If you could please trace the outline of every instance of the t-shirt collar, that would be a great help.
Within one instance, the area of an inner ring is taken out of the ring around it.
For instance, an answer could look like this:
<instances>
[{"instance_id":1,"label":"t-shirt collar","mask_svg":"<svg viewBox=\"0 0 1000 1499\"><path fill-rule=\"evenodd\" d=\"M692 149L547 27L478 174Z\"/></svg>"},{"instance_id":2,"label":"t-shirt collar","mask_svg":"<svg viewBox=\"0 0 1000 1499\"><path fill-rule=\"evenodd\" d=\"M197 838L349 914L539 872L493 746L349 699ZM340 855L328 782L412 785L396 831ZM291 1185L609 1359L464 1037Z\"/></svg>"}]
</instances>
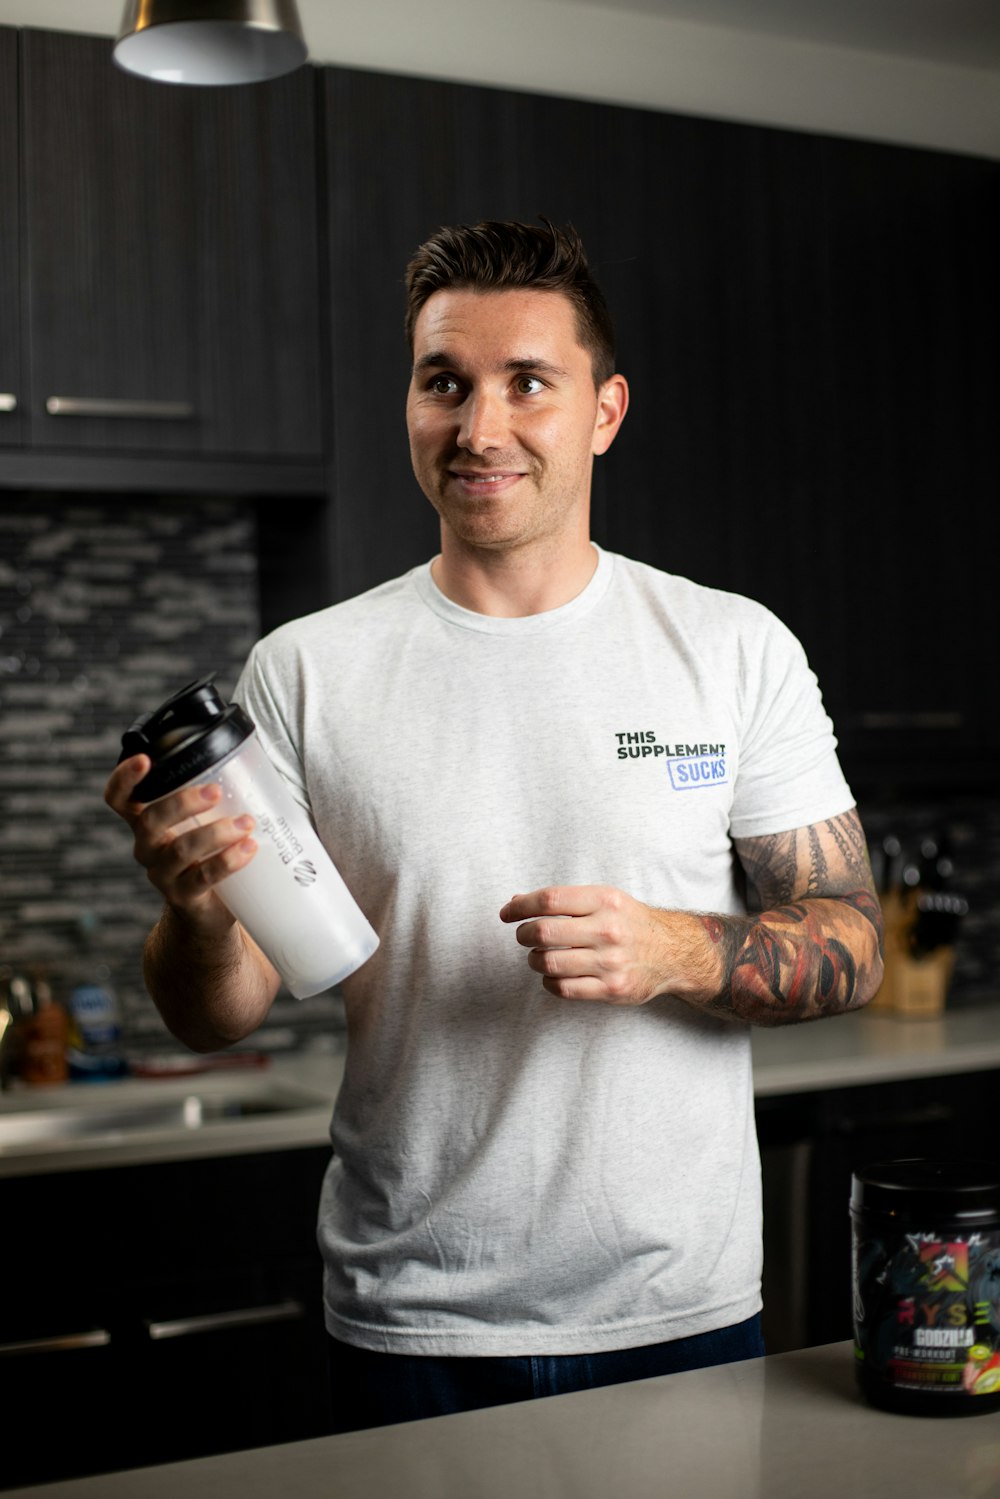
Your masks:
<instances>
[{"instance_id":1,"label":"t-shirt collar","mask_svg":"<svg viewBox=\"0 0 1000 1499\"><path fill-rule=\"evenodd\" d=\"M414 569L410 576L421 599L437 616L457 627L491 634L525 636L560 628L577 621L592 610L604 596L610 584L614 569L614 554L606 552L595 543L591 543L597 555L597 567L584 589L568 602L554 609L531 615L511 618L483 614L467 609L448 598L435 583L431 571L433 560Z\"/></svg>"}]
</instances>

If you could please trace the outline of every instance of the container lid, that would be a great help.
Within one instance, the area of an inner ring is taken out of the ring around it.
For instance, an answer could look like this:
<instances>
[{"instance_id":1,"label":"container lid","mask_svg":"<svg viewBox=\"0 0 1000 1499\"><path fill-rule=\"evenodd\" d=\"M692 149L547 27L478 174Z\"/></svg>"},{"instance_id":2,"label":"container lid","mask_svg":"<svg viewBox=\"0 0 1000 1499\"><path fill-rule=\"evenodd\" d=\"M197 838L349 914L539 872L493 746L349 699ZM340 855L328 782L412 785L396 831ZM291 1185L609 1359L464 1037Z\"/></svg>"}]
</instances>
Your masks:
<instances>
[{"instance_id":1,"label":"container lid","mask_svg":"<svg viewBox=\"0 0 1000 1499\"><path fill-rule=\"evenodd\" d=\"M1000 1214L1000 1162L962 1159L924 1159L914 1158L880 1163L857 1169L852 1176L851 1207L855 1210L873 1210L892 1215L910 1217L916 1212L932 1227L935 1215L971 1222L982 1221Z\"/></svg>"},{"instance_id":2,"label":"container lid","mask_svg":"<svg viewBox=\"0 0 1000 1499\"><path fill-rule=\"evenodd\" d=\"M210 769L238 748L254 731L254 724L242 708L235 704L226 704L209 677L189 684L152 712L139 717L122 736L122 748L119 761L140 753L148 755L153 763L148 773L134 788L133 799L143 802L153 801L174 791Z\"/></svg>"}]
</instances>

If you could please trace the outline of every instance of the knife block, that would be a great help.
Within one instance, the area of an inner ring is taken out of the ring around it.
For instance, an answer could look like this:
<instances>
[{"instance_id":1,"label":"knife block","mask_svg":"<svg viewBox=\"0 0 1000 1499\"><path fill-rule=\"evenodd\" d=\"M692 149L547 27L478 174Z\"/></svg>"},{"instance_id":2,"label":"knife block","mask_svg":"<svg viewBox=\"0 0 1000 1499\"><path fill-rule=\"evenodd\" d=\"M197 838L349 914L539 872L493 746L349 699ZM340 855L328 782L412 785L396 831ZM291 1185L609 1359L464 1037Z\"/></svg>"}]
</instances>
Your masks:
<instances>
[{"instance_id":1,"label":"knife block","mask_svg":"<svg viewBox=\"0 0 1000 1499\"><path fill-rule=\"evenodd\" d=\"M955 947L943 946L919 958L913 956L910 945L910 936L917 914L917 894L911 890L902 895L894 890L881 898L885 930L884 975L883 982L868 1008L893 1013L905 1018L938 1017L944 1010L955 961Z\"/></svg>"}]
</instances>

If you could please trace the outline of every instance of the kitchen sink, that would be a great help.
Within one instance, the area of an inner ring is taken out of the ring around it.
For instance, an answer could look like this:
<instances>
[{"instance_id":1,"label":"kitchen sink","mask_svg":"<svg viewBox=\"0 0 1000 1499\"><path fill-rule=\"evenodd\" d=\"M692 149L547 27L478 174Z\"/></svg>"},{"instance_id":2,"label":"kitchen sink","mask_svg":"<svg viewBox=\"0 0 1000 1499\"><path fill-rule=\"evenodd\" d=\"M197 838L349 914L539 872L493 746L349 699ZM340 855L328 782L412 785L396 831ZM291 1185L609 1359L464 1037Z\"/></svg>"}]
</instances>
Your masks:
<instances>
[{"instance_id":1,"label":"kitchen sink","mask_svg":"<svg viewBox=\"0 0 1000 1499\"><path fill-rule=\"evenodd\" d=\"M129 1104L35 1109L0 1115L0 1146L55 1142L97 1135L128 1135L136 1132L201 1128L218 1122L277 1115L318 1106L316 1097L283 1090L273 1090L265 1093L208 1095L192 1091L181 1097Z\"/></svg>"}]
</instances>

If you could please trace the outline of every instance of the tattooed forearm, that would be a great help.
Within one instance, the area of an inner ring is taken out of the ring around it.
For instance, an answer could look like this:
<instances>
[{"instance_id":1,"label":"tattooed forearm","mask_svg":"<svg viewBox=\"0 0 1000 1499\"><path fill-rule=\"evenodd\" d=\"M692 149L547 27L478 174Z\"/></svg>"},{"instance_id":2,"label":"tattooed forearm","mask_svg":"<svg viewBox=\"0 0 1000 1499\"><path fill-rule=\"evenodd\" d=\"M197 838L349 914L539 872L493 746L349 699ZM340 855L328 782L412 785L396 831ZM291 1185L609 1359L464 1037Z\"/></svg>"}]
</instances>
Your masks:
<instances>
[{"instance_id":1,"label":"tattooed forearm","mask_svg":"<svg viewBox=\"0 0 1000 1499\"><path fill-rule=\"evenodd\" d=\"M808 898L750 917L702 917L709 938L722 949L723 981L708 1009L757 1024L775 1025L843 1012L867 1003L881 980L881 961L877 938L878 902L868 890L862 890L834 898Z\"/></svg>"},{"instance_id":2,"label":"tattooed forearm","mask_svg":"<svg viewBox=\"0 0 1000 1499\"><path fill-rule=\"evenodd\" d=\"M721 960L722 982L707 1007L714 1012L760 1024L782 1024L847 1011L867 1003L880 985L882 969L882 918L869 867L864 835L855 811L822 823L766 837L736 841L736 849L763 910L748 917L706 916L700 919Z\"/></svg>"}]
</instances>

